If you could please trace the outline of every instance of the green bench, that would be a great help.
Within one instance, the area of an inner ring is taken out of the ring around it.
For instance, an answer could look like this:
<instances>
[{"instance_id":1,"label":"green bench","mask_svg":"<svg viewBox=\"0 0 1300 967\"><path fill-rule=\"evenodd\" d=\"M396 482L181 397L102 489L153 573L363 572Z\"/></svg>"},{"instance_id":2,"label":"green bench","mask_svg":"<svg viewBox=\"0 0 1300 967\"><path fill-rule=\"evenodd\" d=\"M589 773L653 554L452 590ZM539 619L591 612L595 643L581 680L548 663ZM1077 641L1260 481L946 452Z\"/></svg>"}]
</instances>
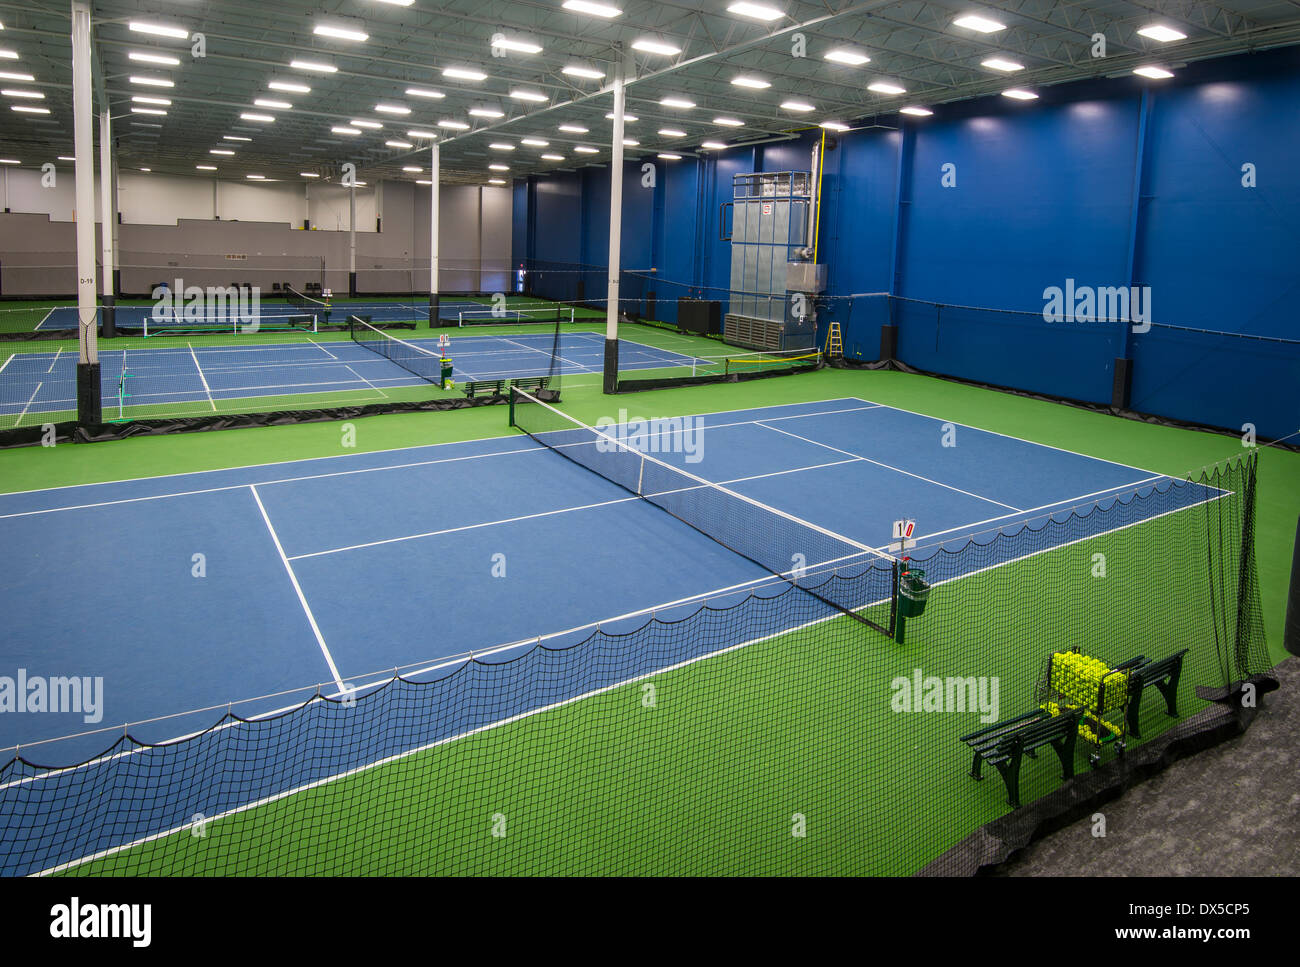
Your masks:
<instances>
[{"instance_id":1,"label":"green bench","mask_svg":"<svg viewBox=\"0 0 1300 967\"><path fill-rule=\"evenodd\" d=\"M1075 747L1083 709L1070 709L1054 716L1041 708L994 724L962 737L961 741L973 750L971 777L982 780L981 768L985 761L999 770L1007 789L1009 805L1017 808L1021 805L1019 793L1019 773L1023 756L1035 758L1037 749L1050 745L1057 755L1063 770L1063 780L1074 776Z\"/></svg>"},{"instance_id":2,"label":"green bench","mask_svg":"<svg viewBox=\"0 0 1300 967\"><path fill-rule=\"evenodd\" d=\"M539 376L510 379L480 380L462 383L462 390L468 398L487 395L501 396L506 394L507 384L534 394L548 389L550 376Z\"/></svg>"},{"instance_id":3,"label":"green bench","mask_svg":"<svg viewBox=\"0 0 1300 967\"><path fill-rule=\"evenodd\" d=\"M1172 717L1177 717L1176 698L1183 662L1189 649L1184 649L1159 661L1143 661L1134 668L1130 675L1127 713L1127 725L1129 733L1140 738L1139 716L1141 699L1144 687L1154 686L1165 700L1168 714Z\"/></svg>"},{"instance_id":4,"label":"green bench","mask_svg":"<svg viewBox=\"0 0 1300 967\"><path fill-rule=\"evenodd\" d=\"M503 379L495 380L481 380L462 383L462 390L467 398L472 399L479 396L492 395L504 395L506 385L508 381Z\"/></svg>"}]
</instances>

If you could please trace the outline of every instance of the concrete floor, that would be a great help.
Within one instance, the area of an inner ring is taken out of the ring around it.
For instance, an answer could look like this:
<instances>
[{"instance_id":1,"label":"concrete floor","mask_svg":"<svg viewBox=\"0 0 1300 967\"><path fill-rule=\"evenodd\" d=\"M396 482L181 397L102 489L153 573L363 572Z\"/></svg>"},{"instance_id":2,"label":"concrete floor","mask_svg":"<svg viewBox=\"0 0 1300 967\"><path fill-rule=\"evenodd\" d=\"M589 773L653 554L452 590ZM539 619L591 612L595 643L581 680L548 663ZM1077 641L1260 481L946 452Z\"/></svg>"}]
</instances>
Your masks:
<instances>
[{"instance_id":1,"label":"concrete floor","mask_svg":"<svg viewBox=\"0 0 1300 967\"><path fill-rule=\"evenodd\" d=\"M1094 837L1092 820L1088 816L1030 845L1016 858L990 872L1000 876L1133 876L1168 875L1199 876L1300 875L1300 658L1291 657L1271 672L1280 682L1279 690L1266 696L1263 709L1243 736L1179 761L1102 808L1106 826L1105 837Z\"/></svg>"}]
</instances>

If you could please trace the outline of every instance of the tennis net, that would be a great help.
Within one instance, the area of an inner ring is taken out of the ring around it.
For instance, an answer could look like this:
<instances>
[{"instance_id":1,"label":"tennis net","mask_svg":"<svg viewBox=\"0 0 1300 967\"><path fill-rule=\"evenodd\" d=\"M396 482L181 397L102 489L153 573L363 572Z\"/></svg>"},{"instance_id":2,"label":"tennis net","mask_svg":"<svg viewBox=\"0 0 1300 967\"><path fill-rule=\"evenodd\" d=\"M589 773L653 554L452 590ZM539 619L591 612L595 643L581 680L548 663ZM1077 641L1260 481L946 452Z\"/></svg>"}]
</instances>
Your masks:
<instances>
[{"instance_id":1,"label":"tennis net","mask_svg":"<svg viewBox=\"0 0 1300 967\"><path fill-rule=\"evenodd\" d=\"M349 316L349 333L355 343L391 361L429 383L440 385L442 380L442 355L392 336L355 316Z\"/></svg>"},{"instance_id":2,"label":"tennis net","mask_svg":"<svg viewBox=\"0 0 1300 967\"><path fill-rule=\"evenodd\" d=\"M292 305L301 310L322 317L328 322L329 313L331 308L329 303L306 295L287 285L284 290L286 300Z\"/></svg>"},{"instance_id":3,"label":"tennis net","mask_svg":"<svg viewBox=\"0 0 1300 967\"><path fill-rule=\"evenodd\" d=\"M676 449L663 436L683 431L679 423L664 421L664 425L627 434L624 427L610 427L608 432L587 425L516 387L511 393L511 424L542 445L648 501L718 543L825 603L886 634L892 634L897 564L892 556L669 464L650 453Z\"/></svg>"},{"instance_id":4,"label":"tennis net","mask_svg":"<svg viewBox=\"0 0 1300 967\"><path fill-rule=\"evenodd\" d=\"M144 337L214 334L250 335L260 333L281 332L294 330L314 333L319 331L319 318L313 313L269 314L259 312L244 316L234 313L219 315L189 317L183 314L158 318L152 315L142 316L138 326ZM129 319L116 327L123 332L133 331L136 327Z\"/></svg>"},{"instance_id":5,"label":"tennis net","mask_svg":"<svg viewBox=\"0 0 1300 967\"><path fill-rule=\"evenodd\" d=\"M541 305L475 309L461 309L457 313L459 327L509 324L514 323L538 323L573 322L575 318L575 307L552 304Z\"/></svg>"}]
</instances>

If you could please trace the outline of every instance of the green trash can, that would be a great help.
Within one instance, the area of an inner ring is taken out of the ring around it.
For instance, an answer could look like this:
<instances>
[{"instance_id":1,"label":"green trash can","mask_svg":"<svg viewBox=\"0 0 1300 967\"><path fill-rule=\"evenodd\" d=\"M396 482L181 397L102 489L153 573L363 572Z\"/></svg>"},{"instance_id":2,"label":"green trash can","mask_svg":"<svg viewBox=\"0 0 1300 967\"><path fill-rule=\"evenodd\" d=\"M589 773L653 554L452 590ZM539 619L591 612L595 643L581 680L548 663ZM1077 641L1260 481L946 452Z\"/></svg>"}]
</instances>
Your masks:
<instances>
[{"instance_id":1,"label":"green trash can","mask_svg":"<svg viewBox=\"0 0 1300 967\"><path fill-rule=\"evenodd\" d=\"M913 568L901 573L899 581L898 612L899 617L907 618L920 617L924 612L931 587L925 580L925 571Z\"/></svg>"}]
</instances>

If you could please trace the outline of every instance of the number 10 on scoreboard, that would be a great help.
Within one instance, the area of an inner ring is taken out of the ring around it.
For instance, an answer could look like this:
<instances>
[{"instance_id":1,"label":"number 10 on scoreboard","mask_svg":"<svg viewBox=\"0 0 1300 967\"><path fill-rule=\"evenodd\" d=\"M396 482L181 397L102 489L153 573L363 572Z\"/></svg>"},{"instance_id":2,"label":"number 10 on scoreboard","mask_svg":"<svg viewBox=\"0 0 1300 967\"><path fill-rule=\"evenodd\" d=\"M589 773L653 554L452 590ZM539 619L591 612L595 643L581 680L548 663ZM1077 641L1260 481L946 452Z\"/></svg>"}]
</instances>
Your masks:
<instances>
[{"instance_id":1,"label":"number 10 on scoreboard","mask_svg":"<svg viewBox=\"0 0 1300 967\"><path fill-rule=\"evenodd\" d=\"M913 539L916 526L916 521L909 519L893 521L893 542L890 546L890 550L894 552L901 552L915 547L917 542Z\"/></svg>"}]
</instances>

